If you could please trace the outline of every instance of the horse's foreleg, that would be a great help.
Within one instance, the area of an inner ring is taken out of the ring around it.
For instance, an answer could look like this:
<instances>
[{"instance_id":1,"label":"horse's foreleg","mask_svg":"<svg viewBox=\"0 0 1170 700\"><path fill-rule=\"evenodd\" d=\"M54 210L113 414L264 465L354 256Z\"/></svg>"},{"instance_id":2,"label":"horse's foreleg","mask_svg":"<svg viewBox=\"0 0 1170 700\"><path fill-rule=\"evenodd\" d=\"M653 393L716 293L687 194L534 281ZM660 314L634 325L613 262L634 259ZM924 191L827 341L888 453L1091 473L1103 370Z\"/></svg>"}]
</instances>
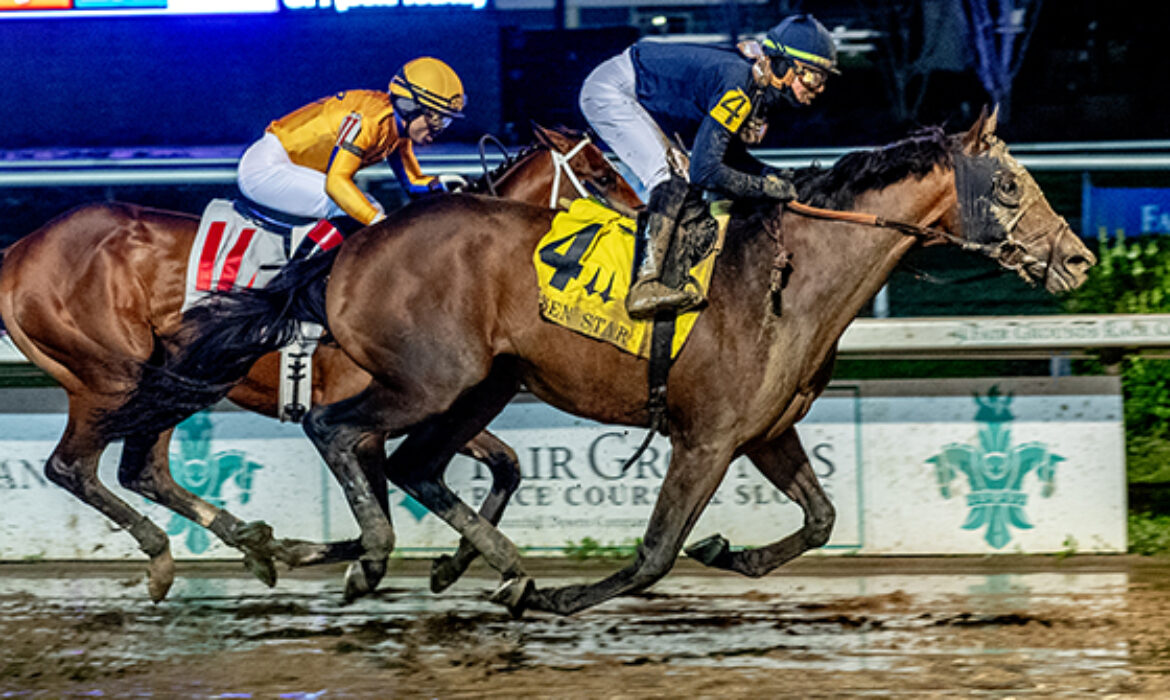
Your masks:
<instances>
[{"instance_id":1,"label":"horse's foreleg","mask_svg":"<svg viewBox=\"0 0 1170 700\"><path fill-rule=\"evenodd\" d=\"M165 598L174 580L174 563L169 546L169 539L164 531L109 490L99 481L97 473L100 455L109 443L97 433L92 424L92 409L87 406L76 406L71 399L70 414L64 435L46 463L45 472L48 479L69 491L81 500L98 510L132 535L137 541L141 550L149 556L151 561L148 571L148 591L152 601L158 602Z\"/></svg>"},{"instance_id":2,"label":"horse's foreleg","mask_svg":"<svg viewBox=\"0 0 1170 700\"><path fill-rule=\"evenodd\" d=\"M245 522L227 511L210 504L176 483L171 472L169 462L169 448L172 430L158 435L139 435L126 438L118 473L121 485L168 508L198 525L208 529L226 544L243 552L245 567L269 587L275 585L277 578L273 557L274 540L271 527L262 522Z\"/></svg>"},{"instance_id":3,"label":"horse's foreleg","mask_svg":"<svg viewBox=\"0 0 1170 700\"><path fill-rule=\"evenodd\" d=\"M474 437L459 451L487 465L492 474L492 484L491 491L480 506L479 514L493 525L497 525L510 498L518 486L521 478L518 459L514 450L486 429ZM432 566L431 579L431 590L436 593L443 591L458 579L480 553L466 537L462 537L455 555L443 555L436 559Z\"/></svg>"},{"instance_id":4,"label":"horse's foreleg","mask_svg":"<svg viewBox=\"0 0 1170 700\"><path fill-rule=\"evenodd\" d=\"M761 576L807 551L825 545L830 538L836 511L821 487L795 429L791 428L771 443L749 452L748 456L768 480L802 508L805 516L804 523L800 530L780 540L759 548L731 552L729 542L720 535L713 535L689 547L686 554L709 566L735 571L753 577Z\"/></svg>"},{"instance_id":5,"label":"horse's foreleg","mask_svg":"<svg viewBox=\"0 0 1170 700\"><path fill-rule=\"evenodd\" d=\"M685 539L718 487L730 462L731 450L686 449L676 446L643 540L632 563L604 580L590 585L575 585L529 591L520 601L509 606L515 614L526 608L530 608L567 615L595 605L616 596L641 590L662 578L672 567Z\"/></svg>"}]
</instances>

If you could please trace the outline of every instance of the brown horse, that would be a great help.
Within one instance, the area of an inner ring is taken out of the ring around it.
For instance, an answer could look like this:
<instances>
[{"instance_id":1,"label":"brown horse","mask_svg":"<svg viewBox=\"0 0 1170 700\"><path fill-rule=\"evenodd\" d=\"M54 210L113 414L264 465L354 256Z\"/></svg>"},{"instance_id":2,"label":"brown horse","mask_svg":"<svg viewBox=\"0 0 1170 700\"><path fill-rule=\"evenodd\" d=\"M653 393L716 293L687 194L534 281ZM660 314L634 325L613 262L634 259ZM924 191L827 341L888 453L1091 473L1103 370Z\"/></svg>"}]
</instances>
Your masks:
<instances>
[{"instance_id":1,"label":"brown horse","mask_svg":"<svg viewBox=\"0 0 1170 700\"><path fill-rule=\"evenodd\" d=\"M516 546L442 484L442 471L460 444L483 429L523 384L552 406L605 423L648 424L646 361L541 320L531 254L554 214L522 204L465 196L414 205L393 220L368 228L342 245L327 285L328 323L340 347L377 380L354 398L312 408L303 425L330 465L353 462L362 436L372 431L407 435L386 463L388 478L464 534L505 579L494 599L517 612L530 608L568 614L652 584L669 571L687 536L735 457L745 454L772 483L805 510L805 524L796 532L756 550L734 551L722 537L709 537L688 549L688 554L709 565L757 577L828 540L835 517L794 428L829 381L838 338L908 250L922 242L949 242L983 253L1055 294L1081 285L1095 259L1048 204L1036 183L994 134L995 117L982 116L967 133L948 137L936 128L875 151L848 153L831 170L810 169L797 174L802 201L869 216L846 221L804 217L769 205L743 206L734 215L710 286L710 301L671 370L667 403L672 458L635 561L595 584L539 590L526 575ZM770 302L777 240L783 241L794 261L779 317ZM214 339L217 320L208 314L196 332ZM274 324L278 300L255 297L256 313L266 304Z\"/></svg>"},{"instance_id":2,"label":"brown horse","mask_svg":"<svg viewBox=\"0 0 1170 700\"><path fill-rule=\"evenodd\" d=\"M19 350L63 386L70 397L67 429L46 464L46 476L130 531L151 559L148 586L153 601L162 600L172 583L174 567L166 533L101 484L97 477L98 458L114 437L126 438L118 475L121 484L211 530L227 544L243 551L249 568L270 586L275 583L274 557L292 566L336 560L352 560L370 549L373 559L383 561L393 545L383 467L385 437L376 431L363 436L357 449L365 483L374 483L374 499L361 501L362 521L381 524L368 526L361 541L324 544L275 539L265 523L247 523L182 489L169 474L168 453L171 430L122 434L104 428L99 419L119 408L141 379L142 365L175 349L172 334L179 327L188 254L198 228L198 217L116 203L86 205L61 216L7 249L0 272L0 314ZM639 206L638 197L594 143L578 134L535 127L538 143L469 186L538 204L586 195L586 186L627 206ZM473 437L463 451L487 464L493 476L492 492L482 506L483 517L495 523L520 477L514 452L488 432ZM362 391L371 378L335 347L321 344L314 355L312 402L332 403ZM276 417L279 358L276 353L261 358L227 397L244 408ZM448 579L458 577L476 551L466 544L460 557L444 559ZM347 576L347 595L362 593L368 583L353 575Z\"/></svg>"}]
</instances>

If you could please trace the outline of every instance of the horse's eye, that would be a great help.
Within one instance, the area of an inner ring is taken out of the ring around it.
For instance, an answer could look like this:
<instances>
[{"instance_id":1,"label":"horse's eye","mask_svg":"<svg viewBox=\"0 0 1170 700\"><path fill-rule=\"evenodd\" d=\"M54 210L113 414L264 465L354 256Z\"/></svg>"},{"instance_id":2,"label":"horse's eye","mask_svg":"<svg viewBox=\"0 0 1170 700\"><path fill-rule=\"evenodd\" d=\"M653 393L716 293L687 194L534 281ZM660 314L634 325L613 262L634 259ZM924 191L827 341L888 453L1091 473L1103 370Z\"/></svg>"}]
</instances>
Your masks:
<instances>
[{"instance_id":1,"label":"horse's eye","mask_svg":"<svg viewBox=\"0 0 1170 700\"><path fill-rule=\"evenodd\" d=\"M994 179L993 190L993 194L997 202L1008 207L1018 207L1021 199L1020 187L1016 179L1012 173L1004 171L997 173Z\"/></svg>"},{"instance_id":2,"label":"horse's eye","mask_svg":"<svg viewBox=\"0 0 1170 700\"><path fill-rule=\"evenodd\" d=\"M610 174L602 174L597 179L599 185L605 188L611 187L615 183L614 177Z\"/></svg>"}]
</instances>

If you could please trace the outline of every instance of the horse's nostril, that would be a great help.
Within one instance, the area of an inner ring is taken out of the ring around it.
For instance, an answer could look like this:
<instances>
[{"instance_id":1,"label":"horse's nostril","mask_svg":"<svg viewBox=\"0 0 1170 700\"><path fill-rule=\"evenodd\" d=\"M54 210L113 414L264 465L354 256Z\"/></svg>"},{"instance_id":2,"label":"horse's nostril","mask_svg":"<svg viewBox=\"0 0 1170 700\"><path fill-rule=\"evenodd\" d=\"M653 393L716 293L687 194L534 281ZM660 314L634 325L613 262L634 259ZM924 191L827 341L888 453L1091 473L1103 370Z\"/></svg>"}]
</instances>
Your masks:
<instances>
[{"instance_id":1,"label":"horse's nostril","mask_svg":"<svg viewBox=\"0 0 1170 700\"><path fill-rule=\"evenodd\" d=\"M1082 255L1072 255L1066 261L1066 266L1070 268L1086 268L1091 267L1094 263L1084 256Z\"/></svg>"}]
</instances>

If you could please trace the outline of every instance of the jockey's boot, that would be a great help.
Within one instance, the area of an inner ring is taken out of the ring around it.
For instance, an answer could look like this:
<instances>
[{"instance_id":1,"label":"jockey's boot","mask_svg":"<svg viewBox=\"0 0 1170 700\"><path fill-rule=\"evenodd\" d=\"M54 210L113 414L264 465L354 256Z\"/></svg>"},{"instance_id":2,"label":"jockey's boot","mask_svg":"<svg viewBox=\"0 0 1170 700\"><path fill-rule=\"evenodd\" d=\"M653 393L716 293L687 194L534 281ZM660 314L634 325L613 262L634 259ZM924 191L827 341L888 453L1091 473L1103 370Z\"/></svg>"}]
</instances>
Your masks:
<instances>
[{"instance_id":1,"label":"jockey's boot","mask_svg":"<svg viewBox=\"0 0 1170 700\"><path fill-rule=\"evenodd\" d=\"M674 179L657 185L652 192L646 209L638 218L638 234L645 242L645 254L626 299L626 309L632 319L651 319L660 312L670 310L681 313L702 304L705 298L694 286L686 284L687 274L671 275L680 279L678 286L667 285L663 280L678 223L678 216L686 196L687 187L685 181Z\"/></svg>"}]
</instances>

